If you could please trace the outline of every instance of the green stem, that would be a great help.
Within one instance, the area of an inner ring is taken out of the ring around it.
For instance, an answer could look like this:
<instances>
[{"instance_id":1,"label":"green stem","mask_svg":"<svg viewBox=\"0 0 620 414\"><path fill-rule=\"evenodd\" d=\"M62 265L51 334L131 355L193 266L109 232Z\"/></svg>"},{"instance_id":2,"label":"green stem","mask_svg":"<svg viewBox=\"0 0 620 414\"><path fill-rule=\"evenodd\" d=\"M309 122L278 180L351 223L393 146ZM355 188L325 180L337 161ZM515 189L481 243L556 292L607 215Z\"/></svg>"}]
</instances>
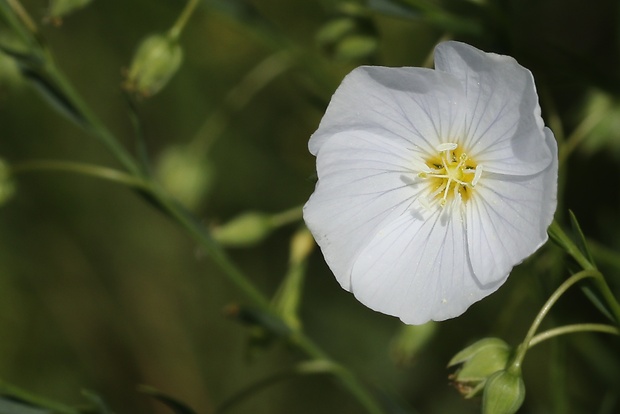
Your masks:
<instances>
[{"instance_id":1,"label":"green stem","mask_svg":"<svg viewBox=\"0 0 620 414\"><path fill-rule=\"evenodd\" d=\"M594 283L597 288L608 306L610 310L617 325L620 327L620 303L618 302L602 274L599 273L597 277L595 278Z\"/></svg>"},{"instance_id":2,"label":"green stem","mask_svg":"<svg viewBox=\"0 0 620 414\"><path fill-rule=\"evenodd\" d=\"M244 388L236 393L218 406L213 414L223 414L247 398L268 387L284 380L301 375L305 375L328 374L333 373L333 366L329 363L322 361L313 361L315 360L300 363L292 368L269 376Z\"/></svg>"},{"instance_id":3,"label":"green stem","mask_svg":"<svg viewBox=\"0 0 620 414\"><path fill-rule=\"evenodd\" d=\"M80 414L79 410L30 393L22 389L6 383L0 380L0 395L4 395L13 397L20 401L27 403L35 407L45 408L55 414Z\"/></svg>"},{"instance_id":4,"label":"green stem","mask_svg":"<svg viewBox=\"0 0 620 414\"><path fill-rule=\"evenodd\" d=\"M297 206L288 210L272 215L270 218L270 224L275 227L280 227L297 221L302 219L303 215L303 211L302 206Z\"/></svg>"},{"instance_id":5,"label":"green stem","mask_svg":"<svg viewBox=\"0 0 620 414\"><path fill-rule=\"evenodd\" d=\"M186 25L193 13L195 9L199 3L199 0L188 0L183 10L179 16L177 20L173 26L169 31L169 35L173 40L177 40L179 38L182 31Z\"/></svg>"},{"instance_id":6,"label":"green stem","mask_svg":"<svg viewBox=\"0 0 620 414\"><path fill-rule=\"evenodd\" d=\"M381 414L385 412L379 405L370 395L355 375L345 367L334 362L309 338L299 331L292 336L291 340L297 347L308 355L318 360L322 360L332 364L334 375L339 379L342 384L358 401L366 410L369 414Z\"/></svg>"},{"instance_id":7,"label":"green stem","mask_svg":"<svg viewBox=\"0 0 620 414\"><path fill-rule=\"evenodd\" d=\"M183 207L167 197L153 185L143 180L113 169L82 163L44 160L23 162L12 166L11 173L16 174L46 170L72 172L109 180L144 190L153 196L164 210L178 223L206 250L210 257L248 298L263 311L287 323L282 317L275 315L270 302L248 280L245 276L230 260L223 250L210 236L207 230L202 227ZM290 341L306 354L316 360L322 360L334 367L332 372L349 392L365 407L368 413L375 414L383 413L381 409L359 381L350 371L334 362L317 346L305 335L297 330ZM299 219L301 212L301 208L297 207L278 214L279 220L284 221Z\"/></svg>"},{"instance_id":8,"label":"green stem","mask_svg":"<svg viewBox=\"0 0 620 414\"><path fill-rule=\"evenodd\" d=\"M557 336L567 334L581 332L594 332L607 333L616 335L620 335L620 329L614 326L602 324L586 323L582 324L576 324L568 325L548 330L533 337L528 344L528 349L544 341Z\"/></svg>"},{"instance_id":9,"label":"green stem","mask_svg":"<svg viewBox=\"0 0 620 414\"><path fill-rule=\"evenodd\" d=\"M61 103L74 115L82 127L94 134L129 173L125 174L114 170L80 164L40 161L38 165L25 163L11 169L15 173L44 169L71 171L107 179L138 187L147 192L163 211L191 236L207 252L211 259L236 286L260 309L281 320L273 311L270 301L254 286L240 269L233 263L220 245L213 240L209 232L199 221L177 202L169 197L158 185L145 175L135 160L116 138L99 120L55 65L50 54L42 49L36 49L44 60L41 66L36 68L49 84L52 93L63 99ZM334 374L367 411L372 414L379 414L383 411L352 372L341 366L335 364ZM298 331L289 340L306 354L314 358L330 362L325 353L302 333ZM197 4L198 0L189 0L183 12L171 30L171 35L178 35L186 23ZM73 410L56 409L61 414L75 414ZM279 219L290 219L287 215ZM299 217L299 209L296 210L295 214Z\"/></svg>"},{"instance_id":10,"label":"green stem","mask_svg":"<svg viewBox=\"0 0 620 414\"><path fill-rule=\"evenodd\" d=\"M550 237L556 241L583 269L596 272L594 283L605 301L616 323L620 328L620 304L615 297L602 274L596 270L596 266L590 262L586 256L581 251L578 247L566 234L558 223L555 220L551 225L548 230Z\"/></svg>"},{"instance_id":11,"label":"green stem","mask_svg":"<svg viewBox=\"0 0 620 414\"><path fill-rule=\"evenodd\" d=\"M198 131L195 137L187 146L198 154L205 154L217 139L221 137L227 126L233 120L233 114L239 111L262 90L278 77L296 64L292 52L286 49L274 53L262 60L243 77L226 95L219 107L206 117L205 121Z\"/></svg>"},{"instance_id":12,"label":"green stem","mask_svg":"<svg viewBox=\"0 0 620 414\"><path fill-rule=\"evenodd\" d=\"M157 187L152 185L150 194L157 200L161 208L186 231L204 248L210 257L224 272L231 280L255 305L259 306L262 311L271 312L270 303L265 297L246 277L240 269L230 260L225 252L221 247L211 236L208 230L203 226L183 207L177 202L173 200Z\"/></svg>"},{"instance_id":13,"label":"green stem","mask_svg":"<svg viewBox=\"0 0 620 414\"><path fill-rule=\"evenodd\" d=\"M560 285L556 290L549 298L538 313L526 335L524 340L518 348L516 353L508 369L512 371L519 370L523 360L531 342L543 319L547 315L551 308L564 293L573 285L582 280L590 277L594 278L601 274L596 270L588 269L590 270L584 270L573 275Z\"/></svg>"},{"instance_id":14,"label":"green stem","mask_svg":"<svg viewBox=\"0 0 620 414\"><path fill-rule=\"evenodd\" d=\"M569 156L577 147L608 114L606 111L593 111L585 117L565 141L563 145L560 147L559 156L559 163L563 164Z\"/></svg>"},{"instance_id":15,"label":"green stem","mask_svg":"<svg viewBox=\"0 0 620 414\"><path fill-rule=\"evenodd\" d=\"M65 77L55 66L49 56L44 69L50 79L64 94L67 99L71 102L72 108L78 110L85 128L93 133L128 172L138 177L144 176L137 163L129 153L118 141L115 137L99 120L89 108Z\"/></svg>"},{"instance_id":16,"label":"green stem","mask_svg":"<svg viewBox=\"0 0 620 414\"><path fill-rule=\"evenodd\" d=\"M36 35L37 31L37 26L18 0L7 0L7 2L14 12L19 18L23 24L31 33Z\"/></svg>"},{"instance_id":17,"label":"green stem","mask_svg":"<svg viewBox=\"0 0 620 414\"><path fill-rule=\"evenodd\" d=\"M596 268L582 253L578 247L566 234L560 225L554 219L548 230L550 237L557 243L585 270L595 270Z\"/></svg>"},{"instance_id":18,"label":"green stem","mask_svg":"<svg viewBox=\"0 0 620 414\"><path fill-rule=\"evenodd\" d=\"M143 180L132 175L110 168L84 163L66 161L48 160L36 160L21 162L10 166L10 173L14 175L31 172L50 171L67 172L81 174L119 183L134 188L142 190L150 190L150 184Z\"/></svg>"}]
</instances>

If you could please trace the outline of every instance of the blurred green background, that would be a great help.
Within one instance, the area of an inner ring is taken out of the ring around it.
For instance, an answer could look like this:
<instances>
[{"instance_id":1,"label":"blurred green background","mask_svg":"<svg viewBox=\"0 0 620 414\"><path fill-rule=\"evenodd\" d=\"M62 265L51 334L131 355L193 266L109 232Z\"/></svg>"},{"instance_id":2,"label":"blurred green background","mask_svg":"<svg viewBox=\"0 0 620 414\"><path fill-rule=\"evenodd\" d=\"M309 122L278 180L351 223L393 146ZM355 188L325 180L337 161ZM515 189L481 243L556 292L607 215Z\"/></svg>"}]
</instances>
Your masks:
<instances>
[{"instance_id":1,"label":"blurred green background","mask_svg":"<svg viewBox=\"0 0 620 414\"><path fill-rule=\"evenodd\" d=\"M223 223L248 210L278 213L304 203L314 188L314 161L306 145L341 77L360 64L424 66L436 42L449 38L466 41L485 50L511 55L534 73L546 122L570 148L562 162L559 218L574 210L604 271L618 294L620 230L620 3L616 0L558 0L418 1L202 0L181 36L184 64L162 92L136 104L152 166L164 184L210 226ZM199 413L208 413L240 389L293 365L301 356L282 343L250 347L251 331L225 315L224 308L245 298L176 225L131 191L117 184L79 175L51 172L18 175L16 195L0 208L0 380L68 404L84 404L83 389L98 393L116 413L170 412L135 388L146 383L188 404ZM411 356L394 346L401 322L368 310L338 286L317 249L310 259L300 312L306 332L334 358L418 413L479 413L479 401L464 401L449 383L446 364L454 354L476 339L494 335L518 345L542 303L568 274L562 254L549 245L517 269L499 292L475 305L462 317L436 325L429 342ZM106 125L132 150L137 142L130 109L120 87L137 45L147 35L169 29L186 3L179 0L97 0L55 25L45 21L46 0L22 0L58 64ZM523 413L612 413L620 411L620 358L617 339L593 335L576 335L540 345L528 354L523 367L527 392ZM0 157L11 164L37 159L71 160L118 167L112 157L88 134L52 109L5 55L0 55ZM231 409L230 413L359 413L360 405L327 375L299 376L264 389ZM286 273L290 238L301 222L281 227L256 247L230 249L232 257L262 291L271 296ZM562 300L549 319L555 324L602 319L577 289ZM4 22L0 21L0 40L11 38Z\"/></svg>"}]
</instances>

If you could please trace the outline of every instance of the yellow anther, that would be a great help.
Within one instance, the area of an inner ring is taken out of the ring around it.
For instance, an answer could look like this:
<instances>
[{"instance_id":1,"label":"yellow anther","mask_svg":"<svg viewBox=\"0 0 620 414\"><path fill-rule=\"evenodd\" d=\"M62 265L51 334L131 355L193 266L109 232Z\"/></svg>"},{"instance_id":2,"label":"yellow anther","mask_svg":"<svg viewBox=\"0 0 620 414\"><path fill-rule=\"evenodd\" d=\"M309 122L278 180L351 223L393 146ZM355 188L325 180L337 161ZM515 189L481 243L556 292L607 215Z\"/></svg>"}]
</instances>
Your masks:
<instances>
[{"instance_id":1,"label":"yellow anther","mask_svg":"<svg viewBox=\"0 0 620 414\"><path fill-rule=\"evenodd\" d=\"M472 195L472 190L479 181L482 174L482 166L477 164L464 152L454 143L442 143L436 147L438 154L425 160L426 165L430 170L417 173L419 178L427 179L430 184L424 205L438 205L444 207L450 202L466 203Z\"/></svg>"}]
</instances>

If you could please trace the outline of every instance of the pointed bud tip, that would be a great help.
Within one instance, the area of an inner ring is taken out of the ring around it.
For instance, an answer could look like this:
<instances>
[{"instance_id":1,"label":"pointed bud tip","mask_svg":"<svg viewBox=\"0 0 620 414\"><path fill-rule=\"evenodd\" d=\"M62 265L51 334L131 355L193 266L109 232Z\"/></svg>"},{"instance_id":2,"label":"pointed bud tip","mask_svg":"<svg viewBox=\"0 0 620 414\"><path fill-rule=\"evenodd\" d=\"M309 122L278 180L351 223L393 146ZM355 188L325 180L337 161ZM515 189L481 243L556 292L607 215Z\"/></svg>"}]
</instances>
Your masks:
<instances>
[{"instance_id":1,"label":"pointed bud tip","mask_svg":"<svg viewBox=\"0 0 620 414\"><path fill-rule=\"evenodd\" d=\"M183 60L183 52L181 47L176 39L166 35L154 34L144 39L140 44L134 56L123 85L126 90L139 96L144 98L153 96L163 89L163 88L178 70Z\"/></svg>"},{"instance_id":2,"label":"pointed bud tip","mask_svg":"<svg viewBox=\"0 0 620 414\"><path fill-rule=\"evenodd\" d=\"M483 414L515 414L522 404L525 398L525 386L522 378L519 372L515 373L505 370L497 372L488 379L484 388L483 401Z\"/></svg>"}]
</instances>

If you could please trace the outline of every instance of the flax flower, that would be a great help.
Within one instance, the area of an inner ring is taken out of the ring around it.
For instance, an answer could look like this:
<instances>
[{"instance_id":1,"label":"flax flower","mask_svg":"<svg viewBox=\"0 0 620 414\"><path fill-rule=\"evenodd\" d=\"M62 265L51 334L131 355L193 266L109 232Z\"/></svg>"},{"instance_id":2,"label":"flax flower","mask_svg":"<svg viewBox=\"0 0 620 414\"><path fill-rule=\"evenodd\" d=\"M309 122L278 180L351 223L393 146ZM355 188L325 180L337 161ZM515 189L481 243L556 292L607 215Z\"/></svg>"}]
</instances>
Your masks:
<instances>
[{"instance_id":1,"label":"flax flower","mask_svg":"<svg viewBox=\"0 0 620 414\"><path fill-rule=\"evenodd\" d=\"M310 137L309 150L316 156L318 180L315 190L304 208L304 218L341 286L371 309L401 318L406 323L419 324L432 320L443 320L460 315L472 304L497 290L506 280L511 270L545 243L556 205L557 177L557 146L552 132L544 126L532 74L510 57L484 52L460 42L443 42L435 50L435 69L413 68L360 67L350 73L335 92L317 131Z\"/></svg>"}]
</instances>

